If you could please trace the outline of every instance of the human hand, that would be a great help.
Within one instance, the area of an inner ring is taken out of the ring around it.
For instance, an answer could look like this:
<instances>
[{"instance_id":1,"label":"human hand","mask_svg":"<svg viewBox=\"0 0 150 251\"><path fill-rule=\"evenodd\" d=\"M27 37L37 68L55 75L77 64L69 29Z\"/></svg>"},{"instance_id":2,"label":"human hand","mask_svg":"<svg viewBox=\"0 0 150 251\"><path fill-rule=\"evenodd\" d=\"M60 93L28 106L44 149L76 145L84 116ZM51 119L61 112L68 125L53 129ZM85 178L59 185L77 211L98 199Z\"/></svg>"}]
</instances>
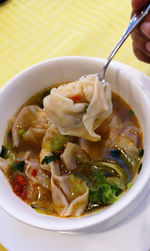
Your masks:
<instances>
[{"instance_id":1,"label":"human hand","mask_svg":"<svg viewBox=\"0 0 150 251\"><path fill-rule=\"evenodd\" d=\"M150 63L150 12L143 21L131 34L133 42L133 49L134 53L138 59L145 62ZM132 7L133 9L132 14L133 16L134 12L141 8L150 1L148 0L132 0Z\"/></svg>"}]
</instances>

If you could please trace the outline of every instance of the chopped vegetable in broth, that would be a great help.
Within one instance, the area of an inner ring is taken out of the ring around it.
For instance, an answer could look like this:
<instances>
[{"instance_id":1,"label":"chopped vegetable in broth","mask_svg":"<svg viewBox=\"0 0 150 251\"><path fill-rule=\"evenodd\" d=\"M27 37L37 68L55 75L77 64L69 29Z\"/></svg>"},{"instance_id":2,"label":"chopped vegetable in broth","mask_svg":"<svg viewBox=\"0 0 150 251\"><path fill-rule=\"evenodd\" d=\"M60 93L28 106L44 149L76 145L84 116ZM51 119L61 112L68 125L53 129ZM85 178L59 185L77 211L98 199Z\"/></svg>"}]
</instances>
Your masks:
<instances>
[{"instance_id":1,"label":"chopped vegetable in broth","mask_svg":"<svg viewBox=\"0 0 150 251\"><path fill-rule=\"evenodd\" d=\"M124 100L114 93L110 91L109 85L104 89L96 83L95 77L91 76L85 83L85 79L68 84L56 85L52 88L46 89L30 98L19 110L9 123L0 154L0 167L8 179L14 193L18 196L35 210L40 213L63 217L70 217L81 216L101 210L117 201L127 190L131 188L135 176L140 173L142 166L142 158L144 154L142 136L143 138L142 130L136 117L135 113ZM100 111L101 107L94 98L95 98L93 86L97 86L99 92L103 92L103 97L108 99L102 101L106 110ZM91 117L91 110L95 112L95 118ZM61 96L60 100L55 96ZM61 103L61 99L63 102L65 109ZM58 108L56 101L60 103ZM76 82L76 88L73 87Z\"/></svg>"}]
</instances>

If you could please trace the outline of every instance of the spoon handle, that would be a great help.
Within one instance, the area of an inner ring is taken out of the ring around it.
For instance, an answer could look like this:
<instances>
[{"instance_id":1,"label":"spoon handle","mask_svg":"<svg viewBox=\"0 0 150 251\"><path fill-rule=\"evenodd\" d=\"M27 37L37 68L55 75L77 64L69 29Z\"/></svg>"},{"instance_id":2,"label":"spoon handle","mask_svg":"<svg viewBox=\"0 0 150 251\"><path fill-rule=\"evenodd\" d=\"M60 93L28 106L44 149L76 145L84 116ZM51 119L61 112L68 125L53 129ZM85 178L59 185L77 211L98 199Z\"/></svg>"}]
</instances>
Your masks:
<instances>
[{"instance_id":1,"label":"spoon handle","mask_svg":"<svg viewBox=\"0 0 150 251\"><path fill-rule=\"evenodd\" d=\"M125 31L117 44L107 59L107 60L104 66L103 70L104 70L103 74L103 78L105 76L105 72L110 62L113 58L121 46L127 38L135 28L143 19L149 12L150 10L150 4L145 8L140 12L141 13L137 12L135 13L131 19L129 24L126 30Z\"/></svg>"}]
</instances>

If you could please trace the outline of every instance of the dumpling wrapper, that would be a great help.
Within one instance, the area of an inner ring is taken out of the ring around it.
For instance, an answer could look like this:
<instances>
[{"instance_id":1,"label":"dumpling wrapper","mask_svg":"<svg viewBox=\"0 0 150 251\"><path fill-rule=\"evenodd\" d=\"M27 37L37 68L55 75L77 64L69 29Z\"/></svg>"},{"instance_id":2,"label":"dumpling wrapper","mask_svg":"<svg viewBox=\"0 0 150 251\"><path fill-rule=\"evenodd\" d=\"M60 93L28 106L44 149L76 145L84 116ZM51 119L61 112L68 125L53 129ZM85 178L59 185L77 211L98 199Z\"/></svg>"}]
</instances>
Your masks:
<instances>
[{"instance_id":1,"label":"dumpling wrapper","mask_svg":"<svg viewBox=\"0 0 150 251\"><path fill-rule=\"evenodd\" d=\"M20 140L21 138L25 141L31 142L32 143L39 144L39 143L42 139L48 126L48 118L44 111L39 107L36 105L30 105L22 108L14 122L12 129L13 145L13 146L18 147L20 143ZM26 131L25 132L22 136L22 137L18 134L19 129L23 129Z\"/></svg>"},{"instance_id":2,"label":"dumpling wrapper","mask_svg":"<svg viewBox=\"0 0 150 251\"><path fill-rule=\"evenodd\" d=\"M71 174L62 176L60 174L59 167L56 163L52 162L51 165L51 175L52 173L51 180L51 188L52 194L53 206L56 211L60 216L65 216L63 217L70 216L79 216L82 214L86 207L88 203L89 190L87 186L84 181L83 181L79 178Z\"/></svg>"},{"instance_id":3,"label":"dumpling wrapper","mask_svg":"<svg viewBox=\"0 0 150 251\"><path fill-rule=\"evenodd\" d=\"M33 184L39 184L43 187L47 189L50 189L51 188L50 179L49 177L40 167L39 161L36 159L28 159L30 160L25 160L26 168L25 173L27 177L31 180L32 180ZM37 173L35 178L32 174L32 173L33 170L36 170Z\"/></svg>"},{"instance_id":4,"label":"dumpling wrapper","mask_svg":"<svg viewBox=\"0 0 150 251\"><path fill-rule=\"evenodd\" d=\"M0 169L5 173L7 173L11 165L11 161L10 163L9 159L5 159L1 157L0 158Z\"/></svg>"},{"instance_id":5,"label":"dumpling wrapper","mask_svg":"<svg viewBox=\"0 0 150 251\"><path fill-rule=\"evenodd\" d=\"M99 127L104 120L109 117L112 112L111 91L110 86L108 83L104 86L102 85L97 76L98 75L89 75L85 78L81 78L77 81L70 83L66 85L62 85L57 88L53 88L48 96L44 98L44 109L48 116L50 120L59 130L63 134L81 137L91 141L99 141L101 138L101 136L95 133L94 130ZM80 97L80 101L74 102L74 97Z\"/></svg>"},{"instance_id":6,"label":"dumpling wrapper","mask_svg":"<svg viewBox=\"0 0 150 251\"><path fill-rule=\"evenodd\" d=\"M57 161L53 161L48 164L41 164L41 170L44 169L50 172L51 174L51 191L52 195L53 207L58 214L65 217L68 216L80 216L83 212L88 204L88 200L89 190L84 181L83 181L77 177L74 177L74 175L61 175L59 165ZM50 156L52 152L48 150L50 149L46 149L45 144L47 144L48 140L51 140L52 135L56 133L55 128L50 127L52 128L47 129L47 131L44 138L40 155L41 160L46 156ZM76 145L69 142L66 147L68 149L69 146L69 151L71 150L75 151L76 154L81 154L81 150L79 146ZM69 162L66 163L66 153L64 157L65 159L66 168L69 170L73 169L73 160L69 158ZM75 183L76 185L75 179L78 179L79 184L81 181L81 188L77 189L76 190ZM78 195L76 191L77 190L78 191L79 189ZM71 158L73 157L71 153ZM71 145L71 149L70 150L70 145Z\"/></svg>"},{"instance_id":7,"label":"dumpling wrapper","mask_svg":"<svg viewBox=\"0 0 150 251\"><path fill-rule=\"evenodd\" d=\"M51 149L51 145L52 139L56 134L57 136L58 131L59 130L52 125L54 124L50 124L48 129L46 131L45 135L44 135L41 147L40 158L40 163L42 163L42 160L46 157L44 156L48 156L52 155ZM46 170L50 172L51 170L51 163L49 164L43 163L45 164L41 164L41 168Z\"/></svg>"},{"instance_id":8,"label":"dumpling wrapper","mask_svg":"<svg viewBox=\"0 0 150 251\"><path fill-rule=\"evenodd\" d=\"M79 145L72 143L68 142L65 147L65 149L63 153L62 153L60 157L63 162L64 163L66 168L68 171L72 171L77 168L77 160L88 161L89 159L84 151L82 151Z\"/></svg>"}]
</instances>

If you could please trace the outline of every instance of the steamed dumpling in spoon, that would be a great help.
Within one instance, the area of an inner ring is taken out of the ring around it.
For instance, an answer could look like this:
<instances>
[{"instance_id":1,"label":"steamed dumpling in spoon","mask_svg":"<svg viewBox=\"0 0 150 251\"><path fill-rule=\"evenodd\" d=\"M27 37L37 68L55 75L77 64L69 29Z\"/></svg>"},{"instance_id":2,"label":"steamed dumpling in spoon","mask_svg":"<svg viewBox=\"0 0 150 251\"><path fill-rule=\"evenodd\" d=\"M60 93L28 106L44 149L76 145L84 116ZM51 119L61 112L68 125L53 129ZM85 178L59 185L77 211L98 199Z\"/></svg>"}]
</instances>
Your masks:
<instances>
[{"instance_id":1,"label":"steamed dumpling in spoon","mask_svg":"<svg viewBox=\"0 0 150 251\"><path fill-rule=\"evenodd\" d=\"M96 74L92 74L81 78L77 81L70 83L66 85L62 85L57 88L53 88L48 96L44 98L44 108L50 120L59 130L61 134L63 134L81 137L94 142L101 140L101 136L95 133L94 130L99 127L104 120L109 117L112 112L111 91L110 86L107 82L105 85L102 85L98 78Z\"/></svg>"}]
</instances>

